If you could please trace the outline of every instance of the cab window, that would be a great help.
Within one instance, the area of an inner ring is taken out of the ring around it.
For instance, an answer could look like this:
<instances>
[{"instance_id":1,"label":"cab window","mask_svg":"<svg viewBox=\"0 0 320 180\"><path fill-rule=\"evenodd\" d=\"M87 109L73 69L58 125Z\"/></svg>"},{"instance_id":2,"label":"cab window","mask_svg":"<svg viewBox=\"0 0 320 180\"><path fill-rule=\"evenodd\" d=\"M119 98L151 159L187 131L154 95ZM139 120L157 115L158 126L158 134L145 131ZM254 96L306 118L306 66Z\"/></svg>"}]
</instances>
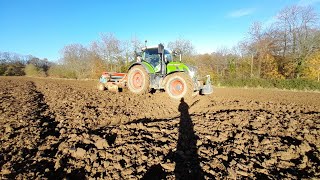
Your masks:
<instances>
[{"instance_id":1,"label":"cab window","mask_svg":"<svg viewBox=\"0 0 320 180\"><path fill-rule=\"evenodd\" d=\"M145 51L144 54L144 60L151 64L154 68L155 67L159 64L160 64L160 55L158 53L157 49L149 49Z\"/></svg>"}]
</instances>

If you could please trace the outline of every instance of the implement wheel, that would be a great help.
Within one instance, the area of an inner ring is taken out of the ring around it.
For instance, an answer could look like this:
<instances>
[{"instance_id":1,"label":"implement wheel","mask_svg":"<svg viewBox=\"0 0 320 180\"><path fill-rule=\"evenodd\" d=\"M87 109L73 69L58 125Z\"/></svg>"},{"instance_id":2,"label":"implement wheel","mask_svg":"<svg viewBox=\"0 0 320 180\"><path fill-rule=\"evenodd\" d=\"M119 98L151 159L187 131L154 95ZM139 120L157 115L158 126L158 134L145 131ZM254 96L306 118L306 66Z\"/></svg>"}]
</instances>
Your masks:
<instances>
[{"instance_id":1,"label":"implement wheel","mask_svg":"<svg viewBox=\"0 0 320 180\"><path fill-rule=\"evenodd\" d=\"M131 68L128 73L128 82L127 80L128 85L128 89L132 92L136 94L144 94L149 92L150 79L149 75L143 66L139 65L136 65Z\"/></svg>"},{"instance_id":2,"label":"implement wheel","mask_svg":"<svg viewBox=\"0 0 320 180\"><path fill-rule=\"evenodd\" d=\"M187 99L191 98L194 90L192 79L185 73L183 72L178 72L173 74L167 75L169 76L166 83L165 88L165 90L171 98L179 100L183 97L186 99Z\"/></svg>"},{"instance_id":3,"label":"implement wheel","mask_svg":"<svg viewBox=\"0 0 320 180\"><path fill-rule=\"evenodd\" d=\"M101 83L98 83L97 85L97 89L101 91L104 91L105 89L105 84Z\"/></svg>"}]
</instances>

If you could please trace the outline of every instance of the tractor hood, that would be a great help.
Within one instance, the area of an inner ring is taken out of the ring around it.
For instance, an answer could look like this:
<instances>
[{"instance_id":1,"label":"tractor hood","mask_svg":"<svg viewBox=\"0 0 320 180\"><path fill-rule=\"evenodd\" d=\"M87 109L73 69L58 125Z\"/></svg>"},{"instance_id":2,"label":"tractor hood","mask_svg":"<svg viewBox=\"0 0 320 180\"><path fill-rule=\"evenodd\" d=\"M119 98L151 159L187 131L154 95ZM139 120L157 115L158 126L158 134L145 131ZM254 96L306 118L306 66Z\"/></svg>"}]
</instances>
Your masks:
<instances>
[{"instance_id":1,"label":"tractor hood","mask_svg":"<svg viewBox=\"0 0 320 180\"><path fill-rule=\"evenodd\" d=\"M183 63L179 62L169 62L167 65L167 74L169 74L173 72L183 72L181 71L189 72L189 67Z\"/></svg>"}]
</instances>

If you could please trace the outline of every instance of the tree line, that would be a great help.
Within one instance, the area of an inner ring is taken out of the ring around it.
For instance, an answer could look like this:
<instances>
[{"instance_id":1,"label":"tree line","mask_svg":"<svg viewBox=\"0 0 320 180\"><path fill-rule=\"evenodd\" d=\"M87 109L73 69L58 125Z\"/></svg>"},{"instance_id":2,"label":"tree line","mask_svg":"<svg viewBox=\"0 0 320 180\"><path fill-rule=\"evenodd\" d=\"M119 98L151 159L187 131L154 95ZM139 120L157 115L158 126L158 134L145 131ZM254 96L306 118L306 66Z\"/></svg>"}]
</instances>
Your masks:
<instances>
[{"instance_id":1,"label":"tree line","mask_svg":"<svg viewBox=\"0 0 320 180\"><path fill-rule=\"evenodd\" d=\"M230 49L223 49L212 54L196 55L196 64L207 72L211 72L212 75L217 78L252 78L275 79L294 79L305 78L319 81L320 71L320 39L319 16L312 7L303 7L294 5L294 6L287 7L280 11L275 18L273 23L269 24L263 24L259 22L254 22L248 32L248 36L236 46Z\"/></svg>"},{"instance_id":2,"label":"tree line","mask_svg":"<svg viewBox=\"0 0 320 180\"><path fill-rule=\"evenodd\" d=\"M50 62L47 58L41 59L31 55L21 55L16 53L4 52L0 52L0 76L22 76L28 74L28 75L37 76L41 76L43 77L48 76L47 72L49 69L54 63Z\"/></svg>"},{"instance_id":3,"label":"tree line","mask_svg":"<svg viewBox=\"0 0 320 180\"><path fill-rule=\"evenodd\" d=\"M210 54L198 54L194 46L190 40L180 38L168 43L166 47L172 50L179 50L182 54L183 61L198 68L200 75L210 74L213 79L218 81L226 79L251 79L255 78L262 79L307 79L320 81L320 37L319 16L311 6L307 7L294 5L282 9L275 17L272 23L264 24L260 22L254 22L249 29L246 37L235 46L231 48L222 48ZM145 44L137 38L133 38L130 40L120 40L112 33L101 34L100 39L91 43L87 46L80 44L70 44L61 49L61 58L57 63L50 62L46 59L41 59L31 56L23 56L12 53L0 53L0 75L17 75L44 76L67 78L96 78L100 76L102 71L107 71L126 72L130 64L135 61L134 51L139 51Z\"/></svg>"}]
</instances>

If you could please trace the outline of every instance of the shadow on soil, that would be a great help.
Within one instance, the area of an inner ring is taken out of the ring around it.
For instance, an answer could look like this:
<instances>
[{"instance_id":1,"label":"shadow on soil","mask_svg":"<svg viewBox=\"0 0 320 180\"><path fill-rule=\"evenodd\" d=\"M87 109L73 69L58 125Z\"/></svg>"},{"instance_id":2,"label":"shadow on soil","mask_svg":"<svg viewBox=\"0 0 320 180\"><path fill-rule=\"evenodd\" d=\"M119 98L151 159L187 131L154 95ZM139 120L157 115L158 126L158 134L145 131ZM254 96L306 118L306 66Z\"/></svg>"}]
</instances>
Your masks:
<instances>
[{"instance_id":1,"label":"shadow on soil","mask_svg":"<svg viewBox=\"0 0 320 180\"><path fill-rule=\"evenodd\" d=\"M200 164L199 158L197 152L198 150L197 145L197 141L198 137L195 135L193 123L189 113L189 105L185 102L183 98L182 98L180 103L178 109L180 113L180 120L178 140L177 145L176 156L175 160L176 164L175 171L174 169L176 179L204 179L202 170Z\"/></svg>"},{"instance_id":2,"label":"shadow on soil","mask_svg":"<svg viewBox=\"0 0 320 180\"><path fill-rule=\"evenodd\" d=\"M178 107L180 114L180 118L178 140L177 144L176 151L167 155L167 159L172 159L176 163L174 173L176 179L204 179L203 172L200 166L199 158L197 152L198 150L197 145L197 141L198 137L195 135L194 128L189 112L189 106L184 100L184 98L182 98ZM160 164L154 165L149 168L147 172L142 179L165 179L167 174L162 168Z\"/></svg>"}]
</instances>

